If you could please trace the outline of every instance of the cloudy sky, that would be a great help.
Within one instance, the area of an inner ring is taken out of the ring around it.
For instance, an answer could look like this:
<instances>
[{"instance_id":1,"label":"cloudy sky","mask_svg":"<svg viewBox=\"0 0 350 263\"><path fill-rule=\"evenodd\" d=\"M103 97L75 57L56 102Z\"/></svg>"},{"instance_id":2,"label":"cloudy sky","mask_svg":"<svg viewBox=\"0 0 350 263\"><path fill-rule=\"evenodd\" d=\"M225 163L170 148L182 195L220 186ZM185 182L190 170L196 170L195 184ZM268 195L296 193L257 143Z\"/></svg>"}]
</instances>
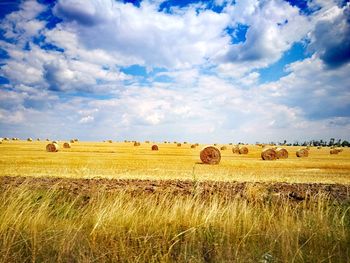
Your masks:
<instances>
[{"instance_id":1,"label":"cloudy sky","mask_svg":"<svg viewBox=\"0 0 350 263\"><path fill-rule=\"evenodd\" d=\"M0 1L0 137L35 137L60 139L77 137L83 140L173 140L207 142L259 142L339 138L350 140L350 5L349 1L333 0L295 1L273 0L269 1L245 0L228 1L224 0L203 1L157 0L131 1L96 0L68 0L44 1Z\"/></svg>"}]
</instances>

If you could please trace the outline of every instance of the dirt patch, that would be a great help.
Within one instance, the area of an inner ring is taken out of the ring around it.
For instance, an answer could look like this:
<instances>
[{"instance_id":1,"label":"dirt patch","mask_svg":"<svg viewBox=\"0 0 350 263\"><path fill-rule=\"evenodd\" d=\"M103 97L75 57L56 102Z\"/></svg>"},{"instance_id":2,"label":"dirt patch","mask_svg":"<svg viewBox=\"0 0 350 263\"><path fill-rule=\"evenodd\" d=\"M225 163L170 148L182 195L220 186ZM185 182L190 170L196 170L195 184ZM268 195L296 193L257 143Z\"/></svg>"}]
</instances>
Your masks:
<instances>
[{"instance_id":1,"label":"dirt patch","mask_svg":"<svg viewBox=\"0 0 350 263\"><path fill-rule=\"evenodd\" d=\"M134 194L161 194L166 193L176 195L199 195L205 197L216 195L223 196L227 198L240 196L243 197L252 196L268 198L272 196L282 196L297 201L301 201L305 199L323 194L327 195L329 198L344 202L350 201L350 185L310 183L275 183L257 182L253 183L249 182L222 182L212 181L196 182L188 180L149 180L127 179L80 179L20 177L4 176L0 178L0 191L14 187L29 186L33 189L59 189L66 190L74 194L89 194L89 192L110 192L125 191Z\"/></svg>"}]
</instances>

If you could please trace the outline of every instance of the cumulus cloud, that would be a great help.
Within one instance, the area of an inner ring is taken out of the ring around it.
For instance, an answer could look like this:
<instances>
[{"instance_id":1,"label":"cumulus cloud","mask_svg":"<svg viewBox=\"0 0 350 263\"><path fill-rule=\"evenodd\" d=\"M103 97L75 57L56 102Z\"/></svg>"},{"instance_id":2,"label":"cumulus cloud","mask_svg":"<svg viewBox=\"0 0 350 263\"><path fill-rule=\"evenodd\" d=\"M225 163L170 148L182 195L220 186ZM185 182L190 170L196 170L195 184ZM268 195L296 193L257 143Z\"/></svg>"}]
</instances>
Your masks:
<instances>
[{"instance_id":1,"label":"cumulus cloud","mask_svg":"<svg viewBox=\"0 0 350 263\"><path fill-rule=\"evenodd\" d=\"M244 25L248 27L245 37L246 41L231 45L227 45L219 57L220 64L219 71L226 75L237 77L237 73L233 69L239 68L240 73L239 77L255 68L267 67L267 66L281 58L282 54L289 49L290 49L293 43L301 41L310 31L312 27L311 19L299 12L299 9L282 0L264 1L251 0L249 1L236 1L236 4L227 6L226 10L232 19L230 25L232 29L238 25Z\"/></svg>"},{"instance_id":2,"label":"cumulus cloud","mask_svg":"<svg viewBox=\"0 0 350 263\"><path fill-rule=\"evenodd\" d=\"M336 68L342 66L350 61L350 3L348 3L342 7L334 6L330 7L327 11L320 14L314 30L311 34L311 40L310 49L315 51L323 61L329 68Z\"/></svg>"},{"instance_id":3,"label":"cumulus cloud","mask_svg":"<svg viewBox=\"0 0 350 263\"><path fill-rule=\"evenodd\" d=\"M146 1L142 2L140 8L130 4L126 4L107 0L95 1L86 5L84 0L79 6L79 10L75 8L76 2L60 0L54 8L54 13L65 21L64 29L68 28L77 35L82 44L91 49L102 49L117 53L121 56L126 56L144 65L151 66L174 68L185 67L204 63L206 58L213 57L230 39L222 33L229 20L228 14L223 13L219 14L207 9L197 14L195 7L189 8L181 14L170 14L158 11L158 6ZM96 38L96 35L104 35L100 38Z\"/></svg>"},{"instance_id":4,"label":"cumulus cloud","mask_svg":"<svg viewBox=\"0 0 350 263\"><path fill-rule=\"evenodd\" d=\"M0 74L8 79L10 83L0 87L0 134L10 133L17 137L34 135L60 139L71 137L93 140L111 138L124 139L181 140L209 142L246 141L266 141L323 138L340 136L346 138L350 132L350 120L349 65L347 56L349 23L348 14L349 4L340 7L329 1L316 1L320 7L308 15L284 1L215 1L224 8L220 14L211 10L204 4L196 4L159 11L160 1L143 1L139 7L121 2L103 0L86 2L78 0L70 1L60 0L55 3L52 13L63 20L53 27L45 27L46 22L37 17L49 7L33 1L24 1L18 10L5 17L0 23L4 38L0 43L0 47L9 55L1 61ZM274 82L260 84L259 68L267 67L278 60L295 42L307 42L314 55L283 66L288 74ZM139 77L123 73L121 68L135 64L146 67L145 76ZM227 33L243 24L248 28L244 39L235 44L231 38L239 35L235 30L231 35Z\"/></svg>"}]
</instances>

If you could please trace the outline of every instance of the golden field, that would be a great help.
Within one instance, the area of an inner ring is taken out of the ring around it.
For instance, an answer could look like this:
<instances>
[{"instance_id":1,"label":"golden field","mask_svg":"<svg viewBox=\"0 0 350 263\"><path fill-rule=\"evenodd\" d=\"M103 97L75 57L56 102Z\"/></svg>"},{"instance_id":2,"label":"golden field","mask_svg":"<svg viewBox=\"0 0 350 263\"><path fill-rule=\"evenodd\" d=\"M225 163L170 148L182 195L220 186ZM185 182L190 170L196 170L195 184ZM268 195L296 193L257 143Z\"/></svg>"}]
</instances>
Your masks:
<instances>
[{"instance_id":1,"label":"golden field","mask_svg":"<svg viewBox=\"0 0 350 263\"><path fill-rule=\"evenodd\" d=\"M174 144L158 144L160 151L151 151L152 143L134 147L132 143L75 142L69 150L62 147L58 153L45 152L47 142L5 141L0 147L0 262L260 262L264 263L281 262L350 262L350 149L346 148L337 155L329 155L329 148L318 149L311 147L309 158L296 158L295 151L300 147L287 147L290 158L271 161L260 160L261 146L249 145L249 155L233 154L229 144L227 150L221 151L222 159L219 165L205 165L200 162L199 153L204 144L192 150L189 143L179 147Z\"/></svg>"},{"instance_id":2,"label":"golden field","mask_svg":"<svg viewBox=\"0 0 350 263\"><path fill-rule=\"evenodd\" d=\"M17 176L46 176L76 178L94 178L98 177L119 179L188 179L192 180L194 175L199 180L267 182L312 183L333 183L350 184L350 148L344 148L343 152L336 155L329 155L330 147L319 149L311 146L309 157L305 158L296 158L295 151L302 147L285 147L289 153L289 158L272 161L263 161L260 156L262 147L248 144L249 151L248 155L232 154L232 145L227 145L227 150L221 151L222 158L220 164L212 166L200 164L199 153L204 144L191 149L189 144L182 144L180 148L173 143L169 144L157 143L160 151L151 151L152 143L143 143L135 148L132 143L84 142L77 142L72 144L72 149L63 149L63 141L59 142L60 151L56 153L50 153L45 151L46 141L7 141L0 145L0 175Z\"/></svg>"}]
</instances>

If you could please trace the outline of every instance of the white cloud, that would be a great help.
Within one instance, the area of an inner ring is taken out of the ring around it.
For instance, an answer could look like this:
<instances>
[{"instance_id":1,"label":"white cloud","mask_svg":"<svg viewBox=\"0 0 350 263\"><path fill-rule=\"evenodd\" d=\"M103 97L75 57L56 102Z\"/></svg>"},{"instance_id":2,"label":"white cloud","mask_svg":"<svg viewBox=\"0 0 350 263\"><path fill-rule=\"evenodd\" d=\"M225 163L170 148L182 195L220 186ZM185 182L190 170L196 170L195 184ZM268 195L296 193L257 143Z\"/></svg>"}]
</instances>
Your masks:
<instances>
[{"instance_id":1,"label":"white cloud","mask_svg":"<svg viewBox=\"0 0 350 263\"><path fill-rule=\"evenodd\" d=\"M85 124L83 123L89 123L94 121L94 117L92 116L86 116L82 118L79 120L79 123Z\"/></svg>"},{"instance_id":2,"label":"white cloud","mask_svg":"<svg viewBox=\"0 0 350 263\"><path fill-rule=\"evenodd\" d=\"M106 0L93 2L88 5L80 4L79 10L75 9L76 3L69 1L60 0L55 7L55 13L66 21L62 26L62 30L68 31L78 36L80 42L88 49L102 49L114 53L120 57L126 57L141 64L152 66L175 68L191 67L192 65L205 63L206 58L213 57L230 39L222 33L228 22L229 17L224 13L219 14L207 9L197 14L195 8L189 8L182 14L168 14L157 11L157 6L146 1L142 2L139 9L131 4L126 4ZM122 59L121 63L126 63L127 59ZM97 35L103 35L103 38L96 38Z\"/></svg>"},{"instance_id":3,"label":"white cloud","mask_svg":"<svg viewBox=\"0 0 350 263\"><path fill-rule=\"evenodd\" d=\"M0 46L7 51L10 57L0 69L0 73L10 79L10 84L0 88L0 133L9 132L15 134L22 130L28 136L59 138L76 137L93 140L111 138L122 139L181 140L206 142L299 140L340 136L347 139L350 129L349 63L345 62L335 70L329 70L321 58L335 40L322 39L317 28L322 20L335 27L340 26L341 31L334 30L328 36L338 36L338 32L347 32L344 23L345 14L341 8L329 5L309 16L302 15L297 8L279 0L269 1L239 1L234 5L228 5L221 14L194 5L183 8L173 8L172 13L158 12L159 2L146 1L138 8L132 5L104 0L87 2L60 0L55 7L53 12L64 20L53 29L43 28L44 22L34 18L46 8L31 1L22 2L20 12L14 12L0 23L6 35L18 39L16 44L0 41ZM288 75L274 82L259 85L259 73L254 69L268 66L275 61L296 42L308 36L316 53L312 57L287 65ZM119 68L134 64L144 65L150 73L154 67L166 67L166 71L139 78L121 73ZM229 25L234 27L239 23L249 25L245 42L232 45L224 29ZM38 45L32 41L38 34L47 37ZM57 46L58 50L41 48L45 43ZM23 49L25 42L29 42L29 48ZM161 82L163 76L171 81ZM216 3L223 6L223 0ZM81 130L82 126L90 128Z\"/></svg>"}]
</instances>

